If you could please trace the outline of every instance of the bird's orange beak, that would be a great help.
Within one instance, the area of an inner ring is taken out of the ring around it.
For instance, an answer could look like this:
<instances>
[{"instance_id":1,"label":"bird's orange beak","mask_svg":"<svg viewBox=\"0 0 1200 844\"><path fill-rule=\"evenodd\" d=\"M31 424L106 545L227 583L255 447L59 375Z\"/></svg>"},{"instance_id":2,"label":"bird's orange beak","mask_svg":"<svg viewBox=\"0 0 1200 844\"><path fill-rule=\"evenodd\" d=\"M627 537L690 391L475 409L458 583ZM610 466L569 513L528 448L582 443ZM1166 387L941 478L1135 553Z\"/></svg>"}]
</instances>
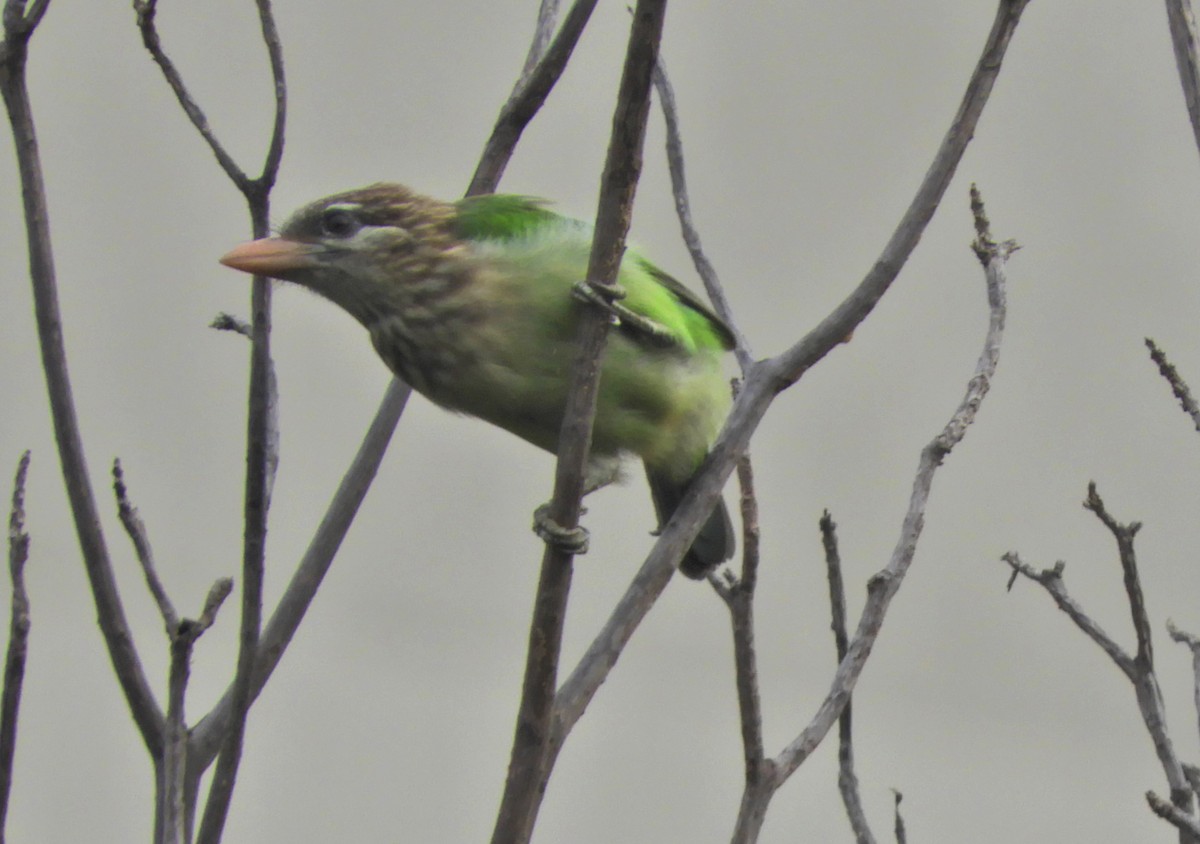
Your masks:
<instances>
[{"instance_id":1,"label":"bird's orange beak","mask_svg":"<svg viewBox=\"0 0 1200 844\"><path fill-rule=\"evenodd\" d=\"M241 244L219 259L222 264L251 274L278 277L284 276L293 271L310 267L316 263L314 256L315 249L311 245L277 237L269 237Z\"/></svg>"}]
</instances>

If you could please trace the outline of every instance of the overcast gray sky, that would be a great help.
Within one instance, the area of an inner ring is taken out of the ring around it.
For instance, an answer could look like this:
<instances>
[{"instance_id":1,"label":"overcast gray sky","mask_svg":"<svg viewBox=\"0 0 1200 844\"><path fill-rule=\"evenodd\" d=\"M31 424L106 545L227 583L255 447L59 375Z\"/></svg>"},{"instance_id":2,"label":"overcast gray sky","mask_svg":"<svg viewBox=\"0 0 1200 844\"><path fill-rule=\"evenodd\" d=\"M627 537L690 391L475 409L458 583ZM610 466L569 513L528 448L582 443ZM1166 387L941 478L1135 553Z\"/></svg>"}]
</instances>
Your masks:
<instances>
[{"instance_id":1,"label":"overcast gray sky","mask_svg":"<svg viewBox=\"0 0 1200 844\"><path fill-rule=\"evenodd\" d=\"M855 335L778 401L754 440L764 529L758 631L768 750L778 751L810 718L834 667L817 519L827 506L838 522L852 613L895 542L919 451L950 415L972 371L987 320L981 273L970 250L969 183L982 187L996 233L1025 245L1010 264L1010 322L996 383L977 422L936 478L921 545L854 699L862 796L880 837L890 830L891 788L902 790L910 841L1169 841L1175 836L1144 807L1145 790L1167 791L1126 680L1030 583L1006 593L1001 553L1013 549L1038 566L1065 559L1068 586L1112 635L1133 647L1113 541L1080 503L1092 478L1117 518L1146 522L1138 544L1171 726L1182 756L1198 759L1188 653L1165 639L1164 619L1200 632L1197 500L1200 442L1149 362L1141 340L1152 335L1200 388L1197 285L1200 163L1186 118L1162 7L1073 1L1030 4L988 109L944 203L895 287ZM291 649L254 711L227 840L264 843L338 840L482 841L489 835L505 772L539 552L528 514L551 490L552 459L508 435L413 399L361 514ZM56 3L33 41L29 71L48 184L67 345L95 485L105 493L110 459L120 455L176 604L194 613L215 577L238 574L247 344L205 327L216 312L247 313L248 282L215 260L250 232L243 207L141 47L128 3ZM929 164L992 22L991 1L734 4L693 0L672 4L663 49L680 104L695 217L744 331L759 354L779 352L823 317L869 269ZM523 60L538 4L532 0L325 3L280 0L276 8L289 73L289 129L274 218L326 193L387 179L444 197L459 195ZM9 831L13 841L148 840L152 775L102 647L62 492L34 335L13 156L0 159L0 273L7 313L0 339L0 465L5 493L20 451L33 448L28 501L34 622ZM740 795L741 763L726 610L708 587L680 580L668 589L568 742L547 796L537 841L727 841ZM283 445L269 544L268 594L278 596L389 381L358 324L317 297L282 288L274 317ZM602 3L560 85L520 145L501 189L551 198L570 215L592 214L628 23L623 3ZM269 82L252 3L164 4L162 35L214 127L247 170L258 170L271 118ZM579 562L567 633L567 659L579 656L650 546L651 508L639 479L589 501L593 550ZM775 798L762 841L851 841L836 791L835 747L829 741ZM698 287L672 212L658 117L651 128L632 237L667 270ZM165 694L166 639L107 497L104 522L149 673ZM229 610L198 646L189 712L203 713L231 677L237 622Z\"/></svg>"}]
</instances>

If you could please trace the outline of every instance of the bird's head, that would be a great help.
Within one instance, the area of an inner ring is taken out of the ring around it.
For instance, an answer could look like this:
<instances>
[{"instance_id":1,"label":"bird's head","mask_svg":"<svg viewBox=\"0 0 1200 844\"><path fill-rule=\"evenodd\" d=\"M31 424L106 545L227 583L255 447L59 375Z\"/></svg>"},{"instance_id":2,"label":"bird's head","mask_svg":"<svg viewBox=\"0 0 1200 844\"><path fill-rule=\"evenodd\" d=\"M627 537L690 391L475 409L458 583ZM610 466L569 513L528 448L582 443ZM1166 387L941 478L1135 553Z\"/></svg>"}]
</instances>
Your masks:
<instances>
[{"instance_id":1,"label":"bird's head","mask_svg":"<svg viewBox=\"0 0 1200 844\"><path fill-rule=\"evenodd\" d=\"M319 199L296 212L285 224L278 235L241 244L220 259L222 264L242 271L297 283L326 297L365 323L374 318L406 285L437 274L439 266L459 245L453 229L454 205L414 193L400 184L380 184Z\"/></svg>"}]
</instances>

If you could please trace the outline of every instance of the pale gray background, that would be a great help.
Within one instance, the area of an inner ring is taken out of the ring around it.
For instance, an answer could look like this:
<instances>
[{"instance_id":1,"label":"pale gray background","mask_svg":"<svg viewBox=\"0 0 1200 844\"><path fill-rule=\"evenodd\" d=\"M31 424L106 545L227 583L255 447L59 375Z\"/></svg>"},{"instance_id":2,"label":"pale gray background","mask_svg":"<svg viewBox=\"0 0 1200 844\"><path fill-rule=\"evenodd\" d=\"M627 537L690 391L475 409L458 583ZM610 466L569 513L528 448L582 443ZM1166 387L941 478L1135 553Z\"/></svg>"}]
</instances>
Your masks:
<instances>
[{"instance_id":1,"label":"pale gray background","mask_svg":"<svg viewBox=\"0 0 1200 844\"><path fill-rule=\"evenodd\" d=\"M911 842L1170 841L1175 836L1145 809L1143 791L1166 788L1124 677L1027 582L1006 595L1001 553L1015 548L1039 566L1067 559L1068 586L1122 642L1132 643L1112 539L1079 504L1092 477L1117 517L1147 522L1138 542L1172 726L1183 756L1197 760L1188 653L1165 640L1164 618L1200 631L1197 512L1200 442L1148 361L1141 338L1153 335L1200 388L1200 334L1196 329L1200 175L1160 4L1033 2L948 198L894 289L858 333L780 400L755 439L764 537L759 612L767 743L774 752L797 732L824 693L834 663L816 521L825 506L839 522L852 612L893 545L919 451L952 411L973 368L986 319L981 274L969 249L968 183L982 186L997 233L1026 245L1011 264L1009 329L998 376L979 421L936 479L923 542L854 699L858 756L866 806L881 837L890 830L891 787L901 789ZM528 528L530 510L549 494L552 461L514 438L414 399L355 527L291 650L254 712L227 838L230 842L479 841L489 836L509 749L539 544ZM218 310L246 314L248 281L215 260L249 233L243 208L141 47L128 3L55 2L33 42L31 81L47 176L68 349L94 480L105 496L109 460L119 454L179 607L194 613L213 578L238 573L247 345L205 326ZM993 19L991 1L735 4L692 0L672 5L663 48L679 96L696 217L744 330L760 354L777 352L817 322L867 271L930 162ZM460 194L525 54L536 2L284 2L277 6L291 89L288 143L275 204L277 223L301 202L386 178L446 197ZM0 339L0 462L5 497L20 450L34 449L28 502L34 623L10 824L12 841L144 841L150 836L151 771L107 663L65 506L34 337L13 157L0 162L0 269L6 313ZM740 792L741 766L725 609L706 586L674 583L568 742L544 805L540 842L727 841ZM277 596L374 410L388 378L358 325L317 298L286 288L277 297L275 350L280 382L282 453L269 545L268 594ZM572 215L592 214L628 21L623 3L603 3L562 82L520 146L501 189L551 197ZM270 124L269 82L251 3L164 4L163 37L217 131L247 169L257 170ZM592 552L579 563L565 650L577 657L649 547L650 504L640 481L591 500ZM829 741L775 798L763 841L850 841L835 787L834 745ZM671 208L657 116L650 134L633 235L666 269L695 284ZM104 522L149 672L164 693L166 641L107 496ZM228 611L198 648L189 711L203 713L231 676L236 615Z\"/></svg>"}]
</instances>

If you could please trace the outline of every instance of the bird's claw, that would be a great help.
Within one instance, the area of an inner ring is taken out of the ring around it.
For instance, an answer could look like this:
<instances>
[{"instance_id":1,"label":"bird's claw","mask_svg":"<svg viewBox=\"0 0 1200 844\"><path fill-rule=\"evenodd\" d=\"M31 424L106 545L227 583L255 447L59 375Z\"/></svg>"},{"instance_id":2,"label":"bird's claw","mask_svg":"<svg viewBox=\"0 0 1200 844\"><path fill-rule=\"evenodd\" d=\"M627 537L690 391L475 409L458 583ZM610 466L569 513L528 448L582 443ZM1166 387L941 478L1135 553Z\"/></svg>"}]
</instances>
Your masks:
<instances>
[{"instance_id":1,"label":"bird's claw","mask_svg":"<svg viewBox=\"0 0 1200 844\"><path fill-rule=\"evenodd\" d=\"M549 517L550 506L548 503L540 506L534 511L533 530L546 544L564 552L575 555L583 554L587 552L589 544L589 532L581 526L566 528Z\"/></svg>"},{"instance_id":2,"label":"bird's claw","mask_svg":"<svg viewBox=\"0 0 1200 844\"><path fill-rule=\"evenodd\" d=\"M654 345L664 347L676 345L677 341L673 333L661 324L633 311L619 302L626 297L626 291L620 285L607 286L606 293L601 293L588 281L575 282L572 288L572 294L579 300L596 306L608 312L613 326L625 325L643 335Z\"/></svg>"}]
</instances>

